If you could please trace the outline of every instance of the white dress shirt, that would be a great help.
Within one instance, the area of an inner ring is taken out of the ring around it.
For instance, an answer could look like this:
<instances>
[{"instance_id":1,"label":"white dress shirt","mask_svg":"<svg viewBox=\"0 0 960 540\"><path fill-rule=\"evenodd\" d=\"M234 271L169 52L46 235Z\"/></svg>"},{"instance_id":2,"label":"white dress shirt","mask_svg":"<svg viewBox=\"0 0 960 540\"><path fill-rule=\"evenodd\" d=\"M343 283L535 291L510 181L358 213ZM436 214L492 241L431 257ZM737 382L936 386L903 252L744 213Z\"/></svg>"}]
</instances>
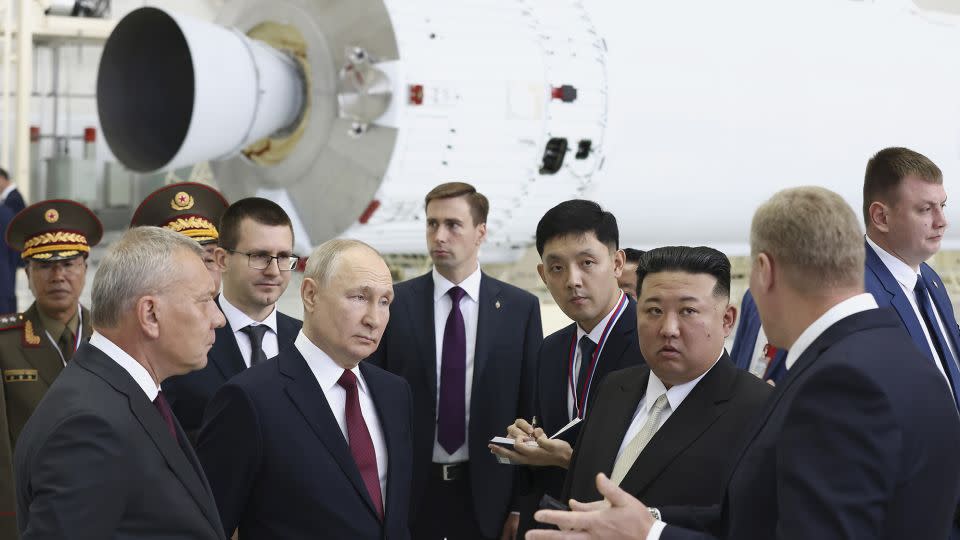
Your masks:
<instances>
[{"instance_id":1,"label":"white dress shirt","mask_svg":"<svg viewBox=\"0 0 960 540\"><path fill-rule=\"evenodd\" d=\"M913 309L920 327L925 337L937 367L950 385L949 378L943 365L943 360L940 356L926 325L914 291L919 275L919 269L914 269L899 259L887 252L866 236L866 241L897 281ZM930 297L931 306L933 306L937 325L944 336L952 335L947 332L934 302ZM953 358L957 358L955 349L951 339L947 339L947 343ZM929 292L926 293L929 299Z\"/></svg>"},{"instance_id":2,"label":"white dress shirt","mask_svg":"<svg viewBox=\"0 0 960 540\"><path fill-rule=\"evenodd\" d=\"M876 301L870 293L863 293L847 299L835 305L805 329L790 347L785 362L786 368L789 370L797 360L815 340L829 328L839 321L857 313L878 308ZM645 540L659 540L666 523L656 520Z\"/></svg>"},{"instance_id":3,"label":"white dress shirt","mask_svg":"<svg viewBox=\"0 0 960 540\"><path fill-rule=\"evenodd\" d=\"M243 330L247 325L265 325L271 330L265 333L261 345L267 359L277 356L279 350L277 330L277 310L276 305L263 322L254 320L234 306L220 292L219 303L222 310L236 341L246 367L250 368L251 362L252 348L249 336Z\"/></svg>"},{"instance_id":4,"label":"white dress shirt","mask_svg":"<svg viewBox=\"0 0 960 540\"><path fill-rule=\"evenodd\" d=\"M703 374L692 380L682 384L673 386L669 390L651 370L645 394L638 404L631 422L622 441L615 460L620 458L627 446L641 430L646 423L652 406L661 395L666 394L669 406L664 408L659 417L654 433L662 426L677 409L698 383L716 364L722 356L723 352Z\"/></svg>"},{"instance_id":5,"label":"white dress shirt","mask_svg":"<svg viewBox=\"0 0 960 540\"><path fill-rule=\"evenodd\" d=\"M320 349L301 331L294 342L295 346L303 356L321 388L345 440L349 447L349 436L346 423L346 391L338 382L345 370L335 363L333 359ZM375 451L382 500L386 511L386 490L388 466L388 453L380 420L369 388L359 368L355 367L351 370L358 380L358 395L361 411L372 441Z\"/></svg>"},{"instance_id":6,"label":"white dress shirt","mask_svg":"<svg viewBox=\"0 0 960 540\"><path fill-rule=\"evenodd\" d=\"M463 445L451 455L438 442L436 428L434 442L433 463L455 463L469 460L469 426L476 339L479 309L479 296L481 277L479 264L477 269L460 283L455 284L445 278L434 267L432 274L434 285L434 313L436 357L436 372L437 388L436 403L439 403L441 379L443 338L447 320L452 308L452 299L447 293L455 285L466 291L460 302L460 309L464 320L466 351L465 362L465 437Z\"/></svg>"},{"instance_id":7,"label":"white dress shirt","mask_svg":"<svg viewBox=\"0 0 960 540\"><path fill-rule=\"evenodd\" d=\"M94 332L88 342L100 350L114 361L127 372L144 392L149 400L153 402L156 398L160 390L160 386L155 382L146 368L110 340L101 334Z\"/></svg>"},{"instance_id":8,"label":"white dress shirt","mask_svg":"<svg viewBox=\"0 0 960 540\"><path fill-rule=\"evenodd\" d=\"M625 294L620 290L616 306L589 332L585 331L578 323L576 335L576 344L574 347L574 362L573 369L574 383L578 389L581 383L578 379L582 360L582 355L579 344L582 337L586 335L596 345L598 345L605 328L612 317L617 316L610 324L611 331L626 308L617 313L617 307ZM569 377L564 381L567 388L568 419L572 420L577 414L576 406L577 406L575 394L569 383ZM603 361L601 360L602 350L596 352L598 359L598 363ZM567 357L563 359L567 363Z\"/></svg>"}]
</instances>

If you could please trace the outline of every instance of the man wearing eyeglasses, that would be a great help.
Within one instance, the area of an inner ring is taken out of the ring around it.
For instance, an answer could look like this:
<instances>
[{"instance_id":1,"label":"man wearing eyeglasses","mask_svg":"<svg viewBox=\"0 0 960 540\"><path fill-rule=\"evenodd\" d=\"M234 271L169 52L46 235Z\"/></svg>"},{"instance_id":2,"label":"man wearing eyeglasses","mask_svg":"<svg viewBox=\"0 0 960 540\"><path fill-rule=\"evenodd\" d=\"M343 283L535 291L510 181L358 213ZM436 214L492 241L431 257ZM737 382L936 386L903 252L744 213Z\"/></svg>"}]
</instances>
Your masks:
<instances>
[{"instance_id":1,"label":"man wearing eyeglasses","mask_svg":"<svg viewBox=\"0 0 960 540\"><path fill-rule=\"evenodd\" d=\"M205 407L218 388L230 378L246 369L275 357L283 346L292 344L301 328L303 322L277 311L276 303L287 287L299 257L293 254L294 236L291 221L283 209L275 203L263 198L252 197L236 201L227 208L220 220L219 245L215 253L216 262L222 272L222 291L217 301L227 321L225 326L216 330L216 340L208 355L208 365L201 370L169 379L163 383L163 389L175 414L192 441L201 426Z\"/></svg>"},{"instance_id":2,"label":"man wearing eyeglasses","mask_svg":"<svg viewBox=\"0 0 960 540\"><path fill-rule=\"evenodd\" d=\"M2 377L0 388L0 540L17 539L12 460L13 452L24 425L78 347L91 335L90 312L78 302L84 287L89 250L102 238L102 224L89 209L73 201L54 200L40 202L24 209L14 216L6 230L6 244L19 251L24 263L29 286L35 300L24 313L0 316L0 370Z\"/></svg>"}]
</instances>

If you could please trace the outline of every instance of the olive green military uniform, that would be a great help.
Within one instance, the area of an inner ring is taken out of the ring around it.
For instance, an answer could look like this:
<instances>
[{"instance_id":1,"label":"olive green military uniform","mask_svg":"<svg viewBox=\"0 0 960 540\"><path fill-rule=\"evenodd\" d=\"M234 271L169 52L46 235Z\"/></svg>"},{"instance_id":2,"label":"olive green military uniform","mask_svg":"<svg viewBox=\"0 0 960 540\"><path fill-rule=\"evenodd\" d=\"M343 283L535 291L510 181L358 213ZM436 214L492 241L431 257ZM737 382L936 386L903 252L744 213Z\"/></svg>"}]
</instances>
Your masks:
<instances>
[{"instance_id":1,"label":"olive green military uniform","mask_svg":"<svg viewBox=\"0 0 960 540\"><path fill-rule=\"evenodd\" d=\"M18 437L30 416L80 343L88 339L92 333L90 312L81 306L71 320L64 324L41 314L35 301L25 313L0 316L0 540L18 540L14 487L13 454ZM102 236L102 226L90 210L72 201L41 201L24 209L12 219L6 233L7 244L22 252L22 257L43 264L86 256Z\"/></svg>"}]
</instances>

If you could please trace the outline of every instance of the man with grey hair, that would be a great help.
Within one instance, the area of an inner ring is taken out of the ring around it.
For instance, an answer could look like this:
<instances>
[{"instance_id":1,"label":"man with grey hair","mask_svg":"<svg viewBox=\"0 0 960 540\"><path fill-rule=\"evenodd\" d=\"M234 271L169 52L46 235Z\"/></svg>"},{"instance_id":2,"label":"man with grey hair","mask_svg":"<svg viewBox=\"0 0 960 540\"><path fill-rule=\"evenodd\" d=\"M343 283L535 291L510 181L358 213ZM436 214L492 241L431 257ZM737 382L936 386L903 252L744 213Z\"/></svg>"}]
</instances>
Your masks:
<instances>
[{"instance_id":1,"label":"man with grey hair","mask_svg":"<svg viewBox=\"0 0 960 540\"><path fill-rule=\"evenodd\" d=\"M722 507L649 509L600 475L596 485L609 503L573 504L574 512L540 511L536 518L568 530L530 533L527 538L746 539L918 538L941 539L948 537L960 489L954 454L960 445L960 424L950 394L944 391L943 375L918 352L893 311L879 309L872 295L864 292L862 236L854 213L839 195L822 188L806 187L781 191L756 211L751 230L752 270L749 284L770 342L789 350L785 363L788 373L761 414L761 421L746 436L727 476Z\"/></svg>"},{"instance_id":2,"label":"man with grey hair","mask_svg":"<svg viewBox=\"0 0 960 540\"><path fill-rule=\"evenodd\" d=\"M408 522L412 461L412 393L405 380L362 360L375 351L390 317L390 305L394 295L390 271L378 252L360 241L340 239L321 244L309 258L300 292L304 309L304 325L292 345L281 349L275 361L258 364L231 379L216 392L208 407L198 441L198 454L212 486L227 536L238 529L241 538L258 540L330 538L371 539L409 538Z\"/></svg>"},{"instance_id":3,"label":"man with grey hair","mask_svg":"<svg viewBox=\"0 0 960 540\"><path fill-rule=\"evenodd\" d=\"M103 259L96 274L92 294L92 321L95 331L89 342L80 347L23 428L15 454L18 525L22 540L60 538L175 538L220 539L224 537L214 499L198 461L159 387L167 377L202 368L214 339L214 330L226 323L214 300L214 283L202 260L202 250L196 242L170 230L142 226L126 232Z\"/></svg>"}]
</instances>

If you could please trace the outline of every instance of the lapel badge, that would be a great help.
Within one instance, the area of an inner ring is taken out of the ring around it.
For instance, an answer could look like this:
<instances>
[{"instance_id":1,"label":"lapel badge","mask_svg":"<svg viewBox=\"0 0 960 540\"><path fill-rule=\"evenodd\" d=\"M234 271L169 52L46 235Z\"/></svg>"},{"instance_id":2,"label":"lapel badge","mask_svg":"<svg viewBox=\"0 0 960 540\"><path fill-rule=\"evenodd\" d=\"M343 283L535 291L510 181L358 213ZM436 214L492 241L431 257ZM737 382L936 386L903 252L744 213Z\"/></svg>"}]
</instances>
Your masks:
<instances>
[{"instance_id":1,"label":"lapel badge","mask_svg":"<svg viewBox=\"0 0 960 540\"><path fill-rule=\"evenodd\" d=\"M495 307L496 309L500 309L501 308L501 304L499 300L498 299L495 303Z\"/></svg>"},{"instance_id":2,"label":"lapel badge","mask_svg":"<svg viewBox=\"0 0 960 540\"><path fill-rule=\"evenodd\" d=\"M938 282L934 280L933 283L934 286L938 288L939 287Z\"/></svg>"}]
</instances>

